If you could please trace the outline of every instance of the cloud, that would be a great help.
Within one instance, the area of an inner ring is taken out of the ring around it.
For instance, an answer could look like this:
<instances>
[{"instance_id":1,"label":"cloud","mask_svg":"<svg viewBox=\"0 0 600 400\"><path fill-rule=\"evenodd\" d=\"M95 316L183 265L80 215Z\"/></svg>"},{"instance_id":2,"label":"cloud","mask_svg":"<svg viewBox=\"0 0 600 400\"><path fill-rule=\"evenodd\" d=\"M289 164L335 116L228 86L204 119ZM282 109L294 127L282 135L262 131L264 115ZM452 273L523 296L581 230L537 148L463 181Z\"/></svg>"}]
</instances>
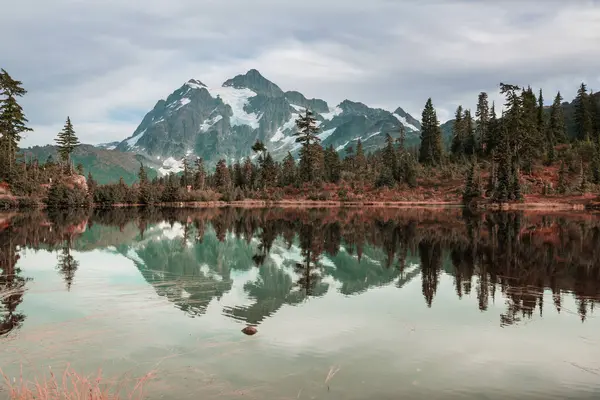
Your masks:
<instances>
[{"instance_id":1,"label":"cloud","mask_svg":"<svg viewBox=\"0 0 600 400\"><path fill-rule=\"evenodd\" d=\"M499 81L544 88L548 102L559 89L567 99L572 98L580 81L588 82L590 87L600 90L600 55L595 50L600 40L600 7L596 1L566 2L549 0L541 8L538 2L505 2L388 0L326 1L308 0L298 3L269 0L241 1L204 0L201 4L192 0L146 1L22 0L0 15L0 24L12 39L0 42L1 66L23 82L29 92L22 102L35 132L29 135L23 145L48 143L69 114L82 141L92 143L119 140L129 136L147 111L190 78L196 78L211 86L217 86L227 79L254 67L285 90L298 90L310 97L320 97L335 105L346 98L390 109L401 106L418 118L426 98L432 97L441 119L449 118L458 104L473 108L479 91L489 91L491 99L501 103L497 90Z\"/></svg>"}]
</instances>

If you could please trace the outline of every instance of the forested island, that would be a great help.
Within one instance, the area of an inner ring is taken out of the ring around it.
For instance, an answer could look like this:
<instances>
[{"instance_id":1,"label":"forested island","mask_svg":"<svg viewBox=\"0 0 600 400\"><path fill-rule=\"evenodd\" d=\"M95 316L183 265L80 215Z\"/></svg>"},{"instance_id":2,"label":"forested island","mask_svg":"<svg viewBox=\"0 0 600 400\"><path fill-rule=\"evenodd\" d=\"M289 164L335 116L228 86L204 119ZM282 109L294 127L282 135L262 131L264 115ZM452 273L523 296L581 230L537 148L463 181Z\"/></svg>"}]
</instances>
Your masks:
<instances>
[{"instance_id":1,"label":"forested island","mask_svg":"<svg viewBox=\"0 0 600 400\"><path fill-rule=\"evenodd\" d=\"M296 121L296 142L301 145L297 159L290 153L281 161L275 160L260 139L252 146L253 156L232 163L222 159L215 165L206 165L202 158L184 160L182 172L150 179L147 166L140 163L138 181L130 186L123 181L101 185L96 182L92 170L85 177L82 165L73 165L71 154L80 144L73 124L68 116L63 129L55 138L60 159L40 160L25 156L18 150L22 135L30 131L25 113L18 100L27 93L22 84L2 69L0 77L0 208L54 207L65 208L98 206L169 205L191 206L243 202L337 203L386 205L397 204L465 204L476 207L521 204L595 206L600 184L600 96L589 91L583 82L573 104L573 126L567 126L561 93L555 95L552 107L544 106L543 92L535 93L532 88L500 83L500 92L506 98L502 110L489 100L486 92L479 93L475 114L459 105L453 121L451 143L445 146L439 121L431 98L427 100L422 113L419 146L406 146L404 129L387 133L386 146L366 153L360 139L340 152L332 147L322 148L318 135L319 131L313 112L307 108Z\"/></svg>"}]
</instances>

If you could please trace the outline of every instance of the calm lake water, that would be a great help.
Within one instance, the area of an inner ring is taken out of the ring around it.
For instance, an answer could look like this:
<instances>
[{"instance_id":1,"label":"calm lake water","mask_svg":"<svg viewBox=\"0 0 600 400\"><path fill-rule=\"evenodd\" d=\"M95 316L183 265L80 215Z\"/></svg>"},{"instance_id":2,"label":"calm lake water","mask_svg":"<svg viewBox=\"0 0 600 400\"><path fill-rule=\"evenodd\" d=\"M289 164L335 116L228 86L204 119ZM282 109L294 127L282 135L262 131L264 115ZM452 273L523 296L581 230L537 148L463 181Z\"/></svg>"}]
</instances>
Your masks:
<instances>
[{"instance_id":1,"label":"calm lake water","mask_svg":"<svg viewBox=\"0 0 600 400\"><path fill-rule=\"evenodd\" d=\"M0 285L9 290L0 305L0 367L8 376L41 376L49 370L62 371L67 364L87 374L101 369L106 377L137 376L156 370L156 377L145 386L150 399L600 399L600 321L596 310L600 297L600 217L592 214L554 215L511 213L492 213L467 217L461 210L353 209L223 209L195 210L110 210L91 213L0 215ZM240 331L248 325L256 326L258 333L248 337Z\"/></svg>"}]
</instances>

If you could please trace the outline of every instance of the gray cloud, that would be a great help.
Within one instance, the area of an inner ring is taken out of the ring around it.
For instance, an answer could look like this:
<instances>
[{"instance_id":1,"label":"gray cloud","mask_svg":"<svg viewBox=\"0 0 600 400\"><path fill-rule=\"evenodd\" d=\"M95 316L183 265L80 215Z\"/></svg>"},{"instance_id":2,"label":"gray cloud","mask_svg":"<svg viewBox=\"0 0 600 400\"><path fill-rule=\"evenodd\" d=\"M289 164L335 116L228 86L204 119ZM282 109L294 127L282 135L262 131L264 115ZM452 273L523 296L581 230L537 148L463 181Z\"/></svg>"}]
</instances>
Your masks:
<instances>
[{"instance_id":1,"label":"gray cloud","mask_svg":"<svg viewBox=\"0 0 600 400\"><path fill-rule=\"evenodd\" d=\"M94 143L121 139L131 134L145 113L157 102L192 77L214 86L235 75L254 67L285 90L299 90L308 96L323 98L333 105L346 98L389 109L401 106L418 118L425 99L432 97L442 119L449 118L458 103L473 108L479 91L488 91L498 103L497 86L500 81L545 88L547 102L560 90L567 99L572 98L580 81L586 81L592 89L600 87L600 54L596 51L600 38L600 7L597 1L566 2L562 1L526 2L509 1L503 2L420 0L319 1L313 0L291 3L278 0L202 0L93 1L85 0L22 0L11 5L10 13L0 14L0 25L5 37L9 31L11 40L0 41L1 66L24 83L29 92L22 103L35 130L23 144L51 142L67 115L71 117L83 141Z\"/></svg>"}]
</instances>

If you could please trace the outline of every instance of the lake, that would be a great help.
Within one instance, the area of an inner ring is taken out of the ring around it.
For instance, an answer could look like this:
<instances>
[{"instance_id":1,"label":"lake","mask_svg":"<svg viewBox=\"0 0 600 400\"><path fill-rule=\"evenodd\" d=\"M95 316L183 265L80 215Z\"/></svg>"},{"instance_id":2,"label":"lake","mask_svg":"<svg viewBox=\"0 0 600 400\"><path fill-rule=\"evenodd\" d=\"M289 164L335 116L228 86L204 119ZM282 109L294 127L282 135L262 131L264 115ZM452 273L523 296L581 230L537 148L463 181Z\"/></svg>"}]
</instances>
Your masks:
<instances>
[{"instance_id":1,"label":"lake","mask_svg":"<svg viewBox=\"0 0 600 400\"><path fill-rule=\"evenodd\" d=\"M468 215L462 210L360 208L336 209L259 209L212 208L192 210L97 210L93 212L0 214L1 286L5 289L0 306L0 365L6 376L29 378L63 370L67 364L90 375L101 369L106 377L138 377L155 370L155 377L146 384L147 399L587 399L600 397L600 323L596 310L600 296L600 216L594 214L492 213ZM247 326L255 326L258 332L250 337L241 332Z\"/></svg>"}]
</instances>

